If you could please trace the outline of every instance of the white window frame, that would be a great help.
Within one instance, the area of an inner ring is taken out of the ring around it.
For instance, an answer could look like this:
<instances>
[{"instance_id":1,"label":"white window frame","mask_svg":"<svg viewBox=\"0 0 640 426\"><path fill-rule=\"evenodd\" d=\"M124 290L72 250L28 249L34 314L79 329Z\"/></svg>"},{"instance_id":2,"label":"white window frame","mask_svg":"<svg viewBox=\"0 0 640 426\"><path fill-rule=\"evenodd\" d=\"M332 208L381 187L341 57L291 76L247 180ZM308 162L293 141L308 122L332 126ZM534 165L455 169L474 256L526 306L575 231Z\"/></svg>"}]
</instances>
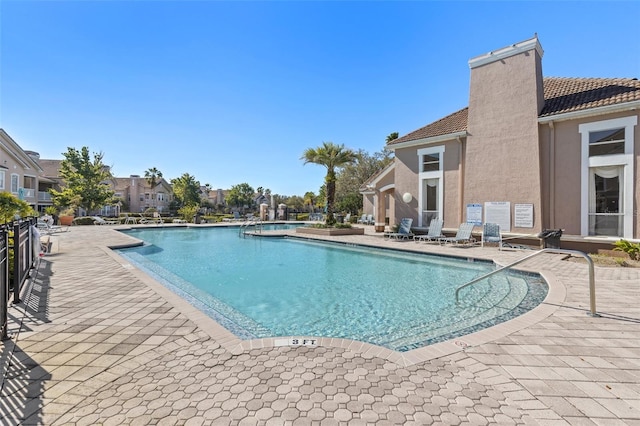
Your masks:
<instances>
[{"instance_id":1,"label":"white window frame","mask_svg":"<svg viewBox=\"0 0 640 426\"><path fill-rule=\"evenodd\" d=\"M623 166L623 182L624 182L622 211L623 215L623 233L622 238L629 239L633 238L633 199L635 181L633 165L634 151L634 128L637 124L638 116L630 116L621 118L588 123L579 125L579 131L581 138L581 236L589 236L589 170L594 167L615 166ZM614 129L625 128L625 147L624 154L604 155L589 157L589 136L590 132Z\"/></svg>"},{"instance_id":2,"label":"white window frame","mask_svg":"<svg viewBox=\"0 0 640 426\"><path fill-rule=\"evenodd\" d=\"M0 190L4 190L5 188L5 181L6 179L5 172L4 170L0 170Z\"/></svg>"},{"instance_id":3,"label":"white window frame","mask_svg":"<svg viewBox=\"0 0 640 426\"><path fill-rule=\"evenodd\" d=\"M440 145L417 150L418 160L418 195L418 227L428 226L428 224L422 224L423 198L423 181L429 179L438 179L438 215L441 220L443 217L444 196L443 185L443 167L445 147L444 145ZM439 169L435 171L422 172L424 161L424 156L434 154L439 153Z\"/></svg>"},{"instance_id":4,"label":"white window frame","mask_svg":"<svg viewBox=\"0 0 640 426\"><path fill-rule=\"evenodd\" d=\"M10 187L10 192L13 194L18 194L18 193L20 186L19 182L20 180L20 175L12 172L11 176ZM15 183L15 187L14 189L14 185Z\"/></svg>"}]
</instances>

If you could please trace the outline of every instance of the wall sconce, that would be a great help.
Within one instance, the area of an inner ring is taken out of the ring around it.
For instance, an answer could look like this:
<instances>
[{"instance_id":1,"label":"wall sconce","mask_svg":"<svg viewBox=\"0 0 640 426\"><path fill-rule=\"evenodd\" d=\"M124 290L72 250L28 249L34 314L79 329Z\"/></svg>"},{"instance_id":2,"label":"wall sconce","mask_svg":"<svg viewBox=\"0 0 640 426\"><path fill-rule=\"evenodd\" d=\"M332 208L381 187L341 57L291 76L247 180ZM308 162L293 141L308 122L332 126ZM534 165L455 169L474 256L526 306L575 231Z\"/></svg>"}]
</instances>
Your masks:
<instances>
[{"instance_id":1,"label":"wall sconce","mask_svg":"<svg viewBox=\"0 0 640 426\"><path fill-rule=\"evenodd\" d=\"M413 197L412 196L409 192L403 194L402 198L405 203L409 203L411 202Z\"/></svg>"}]
</instances>

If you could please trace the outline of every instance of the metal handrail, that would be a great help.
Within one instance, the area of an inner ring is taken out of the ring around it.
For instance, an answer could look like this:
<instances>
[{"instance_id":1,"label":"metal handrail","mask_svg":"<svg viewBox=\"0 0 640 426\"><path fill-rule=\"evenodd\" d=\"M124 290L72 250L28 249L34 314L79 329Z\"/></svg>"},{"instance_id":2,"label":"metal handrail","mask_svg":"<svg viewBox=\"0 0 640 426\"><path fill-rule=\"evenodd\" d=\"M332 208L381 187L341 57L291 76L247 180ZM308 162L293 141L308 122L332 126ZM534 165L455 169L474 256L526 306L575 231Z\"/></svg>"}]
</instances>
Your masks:
<instances>
[{"instance_id":1,"label":"metal handrail","mask_svg":"<svg viewBox=\"0 0 640 426\"><path fill-rule=\"evenodd\" d=\"M262 220L258 219L254 219L243 222L240 226L239 229L239 236L244 236L246 232L246 228L247 228L253 224L256 228L257 231L259 225L260 227L259 229L261 233L262 231ZM244 227L245 231L242 231Z\"/></svg>"},{"instance_id":2,"label":"metal handrail","mask_svg":"<svg viewBox=\"0 0 640 426\"><path fill-rule=\"evenodd\" d=\"M600 315L596 313L595 277L594 272L594 265L592 260L589 255L583 252L574 250L556 249L546 248L535 252L519 260L479 277L457 288L455 293L456 301L457 303L459 300L459 292L463 289L502 271L508 269L542 253L555 253L562 254L579 255L585 258L587 261L589 269L589 281L590 303L590 310L589 315L595 317L599 317Z\"/></svg>"}]
</instances>

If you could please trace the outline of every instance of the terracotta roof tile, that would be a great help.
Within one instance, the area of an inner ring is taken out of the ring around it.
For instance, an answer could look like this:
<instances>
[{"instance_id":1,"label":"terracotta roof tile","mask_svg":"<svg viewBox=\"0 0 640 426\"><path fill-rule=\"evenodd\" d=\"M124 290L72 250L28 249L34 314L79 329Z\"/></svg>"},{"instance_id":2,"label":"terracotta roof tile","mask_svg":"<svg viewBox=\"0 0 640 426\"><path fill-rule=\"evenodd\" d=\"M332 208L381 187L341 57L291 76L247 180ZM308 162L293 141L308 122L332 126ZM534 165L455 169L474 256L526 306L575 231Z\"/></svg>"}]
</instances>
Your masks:
<instances>
[{"instance_id":1,"label":"terracotta roof tile","mask_svg":"<svg viewBox=\"0 0 640 426\"><path fill-rule=\"evenodd\" d=\"M640 83L639 79L619 78L560 78L546 77L544 83L545 105L539 117L551 116L558 114L635 101L640 101ZM459 132L467 130L468 107L467 107L390 142L390 145Z\"/></svg>"},{"instance_id":2,"label":"terracotta roof tile","mask_svg":"<svg viewBox=\"0 0 640 426\"><path fill-rule=\"evenodd\" d=\"M558 114L635 101L640 101L640 81L636 79L612 78L553 78L549 77L544 79L545 104L540 117Z\"/></svg>"},{"instance_id":3,"label":"terracotta roof tile","mask_svg":"<svg viewBox=\"0 0 640 426\"><path fill-rule=\"evenodd\" d=\"M62 160L44 159L39 159L38 162L40 166L43 170L43 176L51 178L58 178L59 176L60 164Z\"/></svg>"},{"instance_id":4,"label":"terracotta roof tile","mask_svg":"<svg viewBox=\"0 0 640 426\"><path fill-rule=\"evenodd\" d=\"M466 130L468 113L468 106L458 111L417 130L414 131L390 142L389 145L410 141L444 135Z\"/></svg>"}]
</instances>

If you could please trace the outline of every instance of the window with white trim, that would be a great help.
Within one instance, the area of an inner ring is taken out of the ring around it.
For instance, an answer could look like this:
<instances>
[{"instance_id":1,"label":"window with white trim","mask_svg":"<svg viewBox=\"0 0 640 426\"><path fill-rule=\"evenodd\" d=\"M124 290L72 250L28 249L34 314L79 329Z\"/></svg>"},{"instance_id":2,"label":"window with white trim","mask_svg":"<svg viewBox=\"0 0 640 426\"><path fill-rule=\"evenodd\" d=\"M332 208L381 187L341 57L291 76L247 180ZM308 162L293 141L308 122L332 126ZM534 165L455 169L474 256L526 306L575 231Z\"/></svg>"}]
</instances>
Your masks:
<instances>
[{"instance_id":1,"label":"window with white trim","mask_svg":"<svg viewBox=\"0 0 640 426\"><path fill-rule=\"evenodd\" d=\"M4 190L5 188L5 172L4 170L0 170L0 190Z\"/></svg>"},{"instance_id":2,"label":"window with white trim","mask_svg":"<svg viewBox=\"0 0 640 426\"><path fill-rule=\"evenodd\" d=\"M637 116L627 117L582 124L579 128L582 146L581 199L581 234L585 236L603 236L633 238L633 199L635 178L633 169L634 147L634 128L637 124Z\"/></svg>"},{"instance_id":3,"label":"window with white trim","mask_svg":"<svg viewBox=\"0 0 640 426\"><path fill-rule=\"evenodd\" d=\"M443 170L442 161L445 149L444 145L420 149L417 151L419 164L419 187L418 191L419 197L418 201L419 205L418 226L429 226L432 219L441 219L443 216L442 208L443 204Z\"/></svg>"},{"instance_id":4,"label":"window with white trim","mask_svg":"<svg viewBox=\"0 0 640 426\"><path fill-rule=\"evenodd\" d=\"M12 174L11 177L11 189L10 189L13 194L17 194L19 189L19 175L17 174Z\"/></svg>"}]
</instances>

